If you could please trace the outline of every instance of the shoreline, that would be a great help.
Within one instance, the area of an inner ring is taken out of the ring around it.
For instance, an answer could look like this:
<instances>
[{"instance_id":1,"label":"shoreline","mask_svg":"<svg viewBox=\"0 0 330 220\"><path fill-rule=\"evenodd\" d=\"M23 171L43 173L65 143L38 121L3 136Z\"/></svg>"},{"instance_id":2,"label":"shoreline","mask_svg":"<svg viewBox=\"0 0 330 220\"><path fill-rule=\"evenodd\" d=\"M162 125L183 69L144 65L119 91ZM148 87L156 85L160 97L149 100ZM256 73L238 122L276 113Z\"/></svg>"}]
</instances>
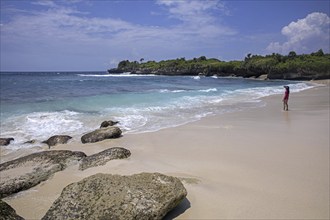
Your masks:
<instances>
[{"instance_id":1,"label":"shoreline","mask_svg":"<svg viewBox=\"0 0 330 220\"><path fill-rule=\"evenodd\" d=\"M107 109L106 105L102 108L96 104L95 112L87 110L95 107L79 109L79 106L75 107L66 107L56 110L38 110L10 116L10 114L3 120L3 138L11 137L15 139L11 145L0 148L0 154L4 155L11 151L17 150L23 152L25 149L42 146L41 142L54 135L68 135L74 138L69 142L80 142L80 139L83 134L98 128L100 122L111 119L121 122L120 127L124 134L152 132L175 127L191 123L212 115L224 114L233 111L259 107L264 104L261 97L282 93L282 86L277 86L276 80L272 83L263 82L256 79L241 79L229 78L230 82L235 82L243 85L246 82L254 84L254 82L258 81L254 88L249 88L237 89L227 94L226 90L212 84L202 89L196 89L197 95L188 94L189 99L186 101L185 96L189 89L175 90L170 89L164 92L163 89L156 90L168 103L163 104L155 103L132 106L128 105L118 110L101 110ZM292 84L291 92L298 92L317 85L319 81L299 81ZM183 92L178 98L172 99L167 97L176 96L176 92ZM264 85L266 89L260 93L258 87ZM280 80L281 84L287 84L291 81L284 81ZM30 141L36 142L32 144L25 144ZM252 99L250 103L244 101ZM134 101L139 104L139 99ZM226 83L226 78L224 81L219 83ZM268 84L271 88L268 91ZM104 103L108 103L105 98ZM84 102L87 100L78 100ZM151 110L147 110L150 106Z\"/></svg>"},{"instance_id":2,"label":"shoreline","mask_svg":"<svg viewBox=\"0 0 330 220\"><path fill-rule=\"evenodd\" d=\"M82 151L89 155L111 147L123 147L129 149L133 155L128 159L110 161L106 165L79 171L77 165L55 174L52 178L31 189L4 199L9 204L23 217L29 219L40 219L60 193L66 185L97 173L108 173L124 175L145 172L159 172L181 178L188 192L187 199L168 215L167 218L188 219L194 218L227 219L269 219L273 218L302 219L329 218L329 160L329 86L321 86L290 95L288 112L282 111L281 95L265 97L266 106L238 112L226 113L221 115L205 117L198 121L172 128L163 129L155 132L134 134L127 134L120 138L89 144L73 143L55 146L54 150L64 149Z\"/></svg>"},{"instance_id":3,"label":"shoreline","mask_svg":"<svg viewBox=\"0 0 330 220\"><path fill-rule=\"evenodd\" d=\"M219 116L233 112L247 110L261 107L265 104L264 99L270 96L276 95L278 94L263 94L262 97L257 96L256 104L249 104L241 101L240 102L231 103L227 106L233 109L222 108L221 104L216 107L221 111L216 111L205 109L210 106L203 107L203 112L196 113L190 117L189 115L183 120L175 121L170 117L171 123L167 123L159 125L156 123L149 123L150 125L143 130L137 127L126 129L125 125L119 126L122 130L124 135L139 134L157 132L166 129L174 128L197 122L206 117L210 117ZM5 135L4 138L10 137L15 138L14 142L7 146L0 147L0 163L15 159L22 156L49 149L46 145L41 142L56 134L61 134L68 135L73 137L68 143L78 144L81 143L80 139L82 135L94 129L94 130L98 128L98 124L93 123L92 128L89 123L86 127L90 128L83 131L70 133L67 130L54 133L48 135L43 138L36 138L36 136L30 135L30 137L17 137L14 135ZM302 91L301 88L296 88L297 90L291 93L295 93L310 89L310 86L319 86L330 85L330 80L316 80L312 81L298 81L307 85ZM99 123L103 120L108 120L108 118L102 117L97 119L96 115L92 121L99 121ZM32 116L34 121L44 117L44 115ZM262 81L259 79L249 78L244 80L258 81ZM28 144L29 141L36 141L32 144ZM247 98L254 99L255 96ZM217 99L213 102L218 103ZM66 112L71 110L62 110ZM112 120L121 120L112 118ZM239 76L234 78L240 78ZM290 84L290 81L286 82ZM228 100L224 100L225 103ZM156 124L158 126L152 126ZM38 129L42 130L44 129L40 128ZM227 107L224 103L223 105ZM210 90L215 88L211 88ZM46 116L47 112L45 112Z\"/></svg>"}]
</instances>

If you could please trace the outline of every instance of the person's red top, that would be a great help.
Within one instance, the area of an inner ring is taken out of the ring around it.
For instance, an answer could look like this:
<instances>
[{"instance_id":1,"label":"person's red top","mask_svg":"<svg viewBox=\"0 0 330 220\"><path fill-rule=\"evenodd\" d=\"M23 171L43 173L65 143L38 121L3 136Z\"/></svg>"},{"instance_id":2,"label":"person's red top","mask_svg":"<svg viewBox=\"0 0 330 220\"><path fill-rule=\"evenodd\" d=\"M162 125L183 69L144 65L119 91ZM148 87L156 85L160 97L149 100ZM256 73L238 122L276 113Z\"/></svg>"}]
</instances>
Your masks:
<instances>
[{"instance_id":1,"label":"person's red top","mask_svg":"<svg viewBox=\"0 0 330 220\"><path fill-rule=\"evenodd\" d=\"M288 100L289 96L289 92L290 91L286 90L284 96L283 100L284 98L284 100Z\"/></svg>"}]
</instances>

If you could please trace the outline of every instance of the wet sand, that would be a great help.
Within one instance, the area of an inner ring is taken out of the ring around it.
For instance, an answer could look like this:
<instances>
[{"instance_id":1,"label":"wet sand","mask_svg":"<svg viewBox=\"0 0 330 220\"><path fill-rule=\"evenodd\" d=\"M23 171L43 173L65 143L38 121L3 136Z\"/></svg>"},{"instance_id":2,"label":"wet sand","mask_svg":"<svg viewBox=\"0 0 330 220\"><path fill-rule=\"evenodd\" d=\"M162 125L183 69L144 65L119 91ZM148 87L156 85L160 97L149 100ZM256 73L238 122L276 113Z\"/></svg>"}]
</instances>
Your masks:
<instances>
[{"instance_id":1,"label":"wet sand","mask_svg":"<svg viewBox=\"0 0 330 220\"><path fill-rule=\"evenodd\" d=\"M119 139L105 141L92 144L84 144L72 142L66 145L59 145L53 148L83 151L89 155L111 147L124 147L130 150L132 154L129 159L109 161L106 165L79 171L77 165L70 167L64 171L55 174L52 178L29 190L4 199L16 210L18 214L27 219L40 219L59 195L65 186L96 173L108 173L126 175L143 172L159 172L181 178L188 192L187 199L168 215L166 219L325 219L329 217L329 86L322 86L298 93L291 93L289 103L289 111L282 111L282 105L281 96L271 96L262 100L267 104L263 107L205 118L200 121L174 128L165 129L156 132L137 134L128 134Z\"/></svg>"}]
</instances>

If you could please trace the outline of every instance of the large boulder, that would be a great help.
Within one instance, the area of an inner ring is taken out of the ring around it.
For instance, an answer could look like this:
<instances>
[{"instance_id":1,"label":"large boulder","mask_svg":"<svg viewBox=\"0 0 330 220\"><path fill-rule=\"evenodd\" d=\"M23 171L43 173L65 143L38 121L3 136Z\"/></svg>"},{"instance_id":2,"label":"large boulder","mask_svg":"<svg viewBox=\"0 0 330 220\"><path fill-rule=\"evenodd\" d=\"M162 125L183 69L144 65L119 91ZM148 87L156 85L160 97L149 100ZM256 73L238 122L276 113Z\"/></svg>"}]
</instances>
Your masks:
<instances>
[{"instance_id":1,"label":"large boulder","mask_svg":"<svg viewBox=\"0 0 330 220\"><path fill-rule=\"evenodd\" d=\"M25 219L18 215L17 215L15 210L9 205L5 202L4 201L0 200L0 220L23 220Z\"/></svg>"},{"instance_id":2,"label":"large boulder","mask_svg":"<svg viewBox=\"0 0 330 220\"><path fill-rule=\"evenodd\" d=\"M166 214L180 203L186 197L187 192L180 180L177 178L156 173L143 173L130 176L123 176L107 174L97 174L86 178L79 182L71 184L64 188L59 198L55 201L42 219L44 220L51 219L116 219L120 220L141 219L162 219Z\"/></svg>"},{"instance_id":3,"label":"large boulder","mask_svg":"<svg viewBox=\"0 0 330 220\"><path fill-rule=\"evenodd\" d=\"M92 143L101 141L107 139L115 138L119 138L121 136L122 132L120 128L116 127L108 127L104 128L101 128L94 131L86 134L81 137L82 144L83 143Z\"/></svg>"},{"instance_id":4,"label":"large boulder","mask_svg":"<svg viewBox=\"0 0 330 220\"><path fill-rule=\"evenodd\" d=\"M9 145L11 141L14 141L14 138L0 138L0 146L4 146Z\"/></svg>"},{"instance_id":5,"label":"large boulder","mask_svg":"<svg viewBox=\"0 0 330 220\"><path fill-rule=\"evenodd\" d=\"M75 152L62 150L60 151L47 151L35 153L30 155L0 164L0 170L1 174L0 183L0 199L10 195L30 188L38 184L43 181L47 180L50 176L56 172L63 170L68 166L76 163L83 158L87 156L82 152Z\"/></svg>"},{"instance_id":6,"label":"large boulder","mask_svg":"<svg viewBox=\"0 0 330 220\"><path fill-rule=\"evenodd\" d=\"M66 135L55 135L51 137L47 140L42 142L42 143L46 143L49 147L54 146L58 144L65 144L73 137Z\"/></svg>"},{"instance_id":7,"label":"large boulder","mask_svg":"<svg viewBox=\"0 0 330 220\"><path fill-rule=\"evenodd\" d=\"M128 150L124 148L116 147L112 148L110 148L101 152L88 156L82 159L80 163L79 168L80 170L84 170L88 168L106 164L109 161L115 159L119 159L128 158L131 154L132 153Z\"/></svg>"}]
</instances>

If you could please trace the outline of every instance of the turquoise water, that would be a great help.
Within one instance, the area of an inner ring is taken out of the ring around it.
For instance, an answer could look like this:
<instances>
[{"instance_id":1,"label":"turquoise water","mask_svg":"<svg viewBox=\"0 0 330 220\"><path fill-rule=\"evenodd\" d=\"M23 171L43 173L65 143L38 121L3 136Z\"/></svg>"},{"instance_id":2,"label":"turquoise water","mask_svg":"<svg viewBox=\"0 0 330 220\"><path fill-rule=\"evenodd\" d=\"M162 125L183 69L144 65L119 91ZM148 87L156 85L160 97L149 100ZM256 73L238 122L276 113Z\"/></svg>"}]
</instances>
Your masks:
<instances>
[{"instance_id":1,"label":"turquoise water","mask_svg":"<svg viewBox=\"0 0 330 220\"><path fill-rule=\"evenodd\" d=\"M156 131L164 128L176 126L201 119L206 116L264 106L266 103L262 102L260 98L271 95L283 93L283 85L289 85L292 92L298 92L314 86L303 82L273 81L261 81L237 78L222 78L212 77L133 75L128 73L117 75L113 75L100 72L89 73L85 72L7 73L1 72L1 137L14 137L15 141L11 148L32 147L21 143L33 139L42 141L53 135L64 134L72 136L79 141L82 134L95 129L99 127L103 120L116 120L121 121L119 125L125 133L135 133Z\"/></svg>"}]
</instances>

